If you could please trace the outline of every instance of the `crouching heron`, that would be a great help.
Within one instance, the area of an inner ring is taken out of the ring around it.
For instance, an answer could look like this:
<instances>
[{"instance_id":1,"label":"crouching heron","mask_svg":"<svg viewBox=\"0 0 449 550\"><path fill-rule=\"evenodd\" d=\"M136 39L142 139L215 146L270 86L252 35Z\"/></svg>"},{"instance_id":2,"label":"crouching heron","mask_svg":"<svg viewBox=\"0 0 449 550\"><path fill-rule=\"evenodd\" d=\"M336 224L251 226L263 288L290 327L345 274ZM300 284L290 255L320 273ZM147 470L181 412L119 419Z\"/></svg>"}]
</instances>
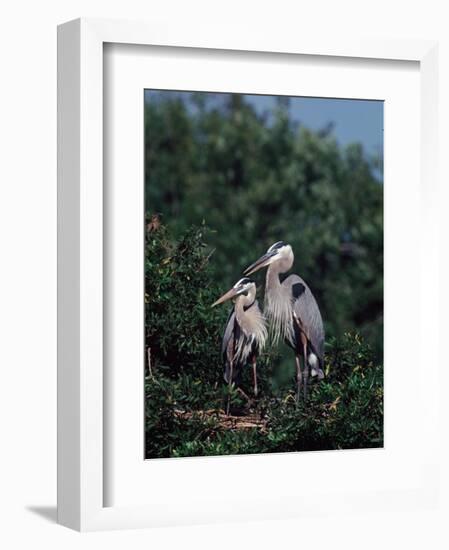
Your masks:
<instances>
[{"instance_id":1,"label":"crouching heron","mask_svg":"<svg viewBox=\"0 0 449 550\"><path fill-rule=\"evenodd\" d=\"M299 401L302 385L305 400L307 397L307 387L310 368L313 376L324 377L323 369L324 351L324 331L322 319L317 303L310 289L302 278L294 274L290 275L281 282L280 275L290 270L293 264L294 256L291 246L280 241L272 245L266 253L244 271L244 275L249 275L267 266L264 312L269 321L275 344L281 336L295 352L297 381L297 397ZM301 371L301 356L303 360L303 371Z\"/></svg>"},{"instance_id":2,"label":"crouching heron","mask_svg":"<svg viewBox=\"0 0 449 550\"><path fill-rule=\"evenodd\" d=\"M257 357L264 347L267 337L267 330L265 320L256 300L256 284L248 278L242 278L227 292L212 305L212 307L234 298L234 306L230 313L222 341L222 353L225 364L224 377L230 388L234 382L238 386L242 370L247 363L251 362L253 371L253 382L254 396L258 395L257 378ZM229 400L226 410L229 414Z\"/></svg>"}]
</instances>

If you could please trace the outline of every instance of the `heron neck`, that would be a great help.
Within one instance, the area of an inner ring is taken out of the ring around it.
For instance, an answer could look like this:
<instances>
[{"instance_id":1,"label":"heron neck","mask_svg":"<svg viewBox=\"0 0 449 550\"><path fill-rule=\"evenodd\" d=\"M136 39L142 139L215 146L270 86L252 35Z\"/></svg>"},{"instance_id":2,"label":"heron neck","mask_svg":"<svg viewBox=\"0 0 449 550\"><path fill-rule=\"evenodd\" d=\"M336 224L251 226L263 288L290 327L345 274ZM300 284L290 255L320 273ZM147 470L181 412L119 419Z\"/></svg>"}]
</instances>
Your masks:
<instances>
[{"instance_id":1,"label":"heron neck","mask_svg":"<svg viewBox=\"0 0 449 550\"><path fill-rule=\"evenodd\" d=\"M282 285L279 276L280 274L285 272L283 267L272 263L267 270L265 295L266 299L264 303L264 312L270 320L270 331L272 335L273 342L276 343L281 339L292 341L291 321L292 319L292 304L286 287Z\"/></svg>"},{"instance_id":2,"label":"heron neck","mask_svg":"<svg viewBox=\"0 0 449 550\"><path fill-rule=\"evenodd\" d=\"M274 264L269 265L267 270L266 283L266 289L267 291L280 289L281 285L280 278L279 276L281 272L278 265Z\"/></svg>"},{"instance_id":3,"label":"heron neck","mask_svg":"<svg viewBox=\"0 0 449 550\"><path fill-rule=\"evenodd\" d=\"M244 300L242 296L240 296L236 299L235 304L235 311L237 319L239 319L244 313Z\"/></svg>"},{"instance_id":4,"label":"heron neck","mask_svg":"<svg viewBox=\"0 0 449 550\"><path fill-rule=\"evenodd\" d=\"M254 290L250 289L247 295L241 295L236 299L235 304L235 309L237 317L240 317L245 314L246 310L254 304L256 295Z\"/></svg>"},{"instance_id":5,"label":"heron neck","mask_svg":"<svg viewBox=\"0 0 449 550\"><path fill-rule=\"evenodd\" d=\"M235 311L236 319L241 326L243 322L244 324L244 319L246 315L246 310L249 304L246 296L239 296L235 302Z\"/></svg>"}]
</instances>

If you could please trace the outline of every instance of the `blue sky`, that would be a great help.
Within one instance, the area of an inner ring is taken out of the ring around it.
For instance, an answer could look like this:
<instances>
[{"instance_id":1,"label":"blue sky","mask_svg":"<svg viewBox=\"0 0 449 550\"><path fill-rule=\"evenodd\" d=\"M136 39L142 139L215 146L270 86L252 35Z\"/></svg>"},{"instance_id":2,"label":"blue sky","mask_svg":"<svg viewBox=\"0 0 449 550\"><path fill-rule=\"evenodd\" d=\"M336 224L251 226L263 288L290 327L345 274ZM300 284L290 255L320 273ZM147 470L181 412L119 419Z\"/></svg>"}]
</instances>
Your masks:
<instances>
[{"instance_id":1,"label":"blue sky","mask_svg":"<svg viewBox=\"0 0 449 550\"><path fill-rule=\"evenodd\" d=\"M293 120L313 130L320 130L331 124L333 125L333 134L338 142L343 146L356 142L362 144L365 151L368 155L382 158L383 144L383 102L371 100L337 99L301 97L291 97L289 103L289 112ZM276 96L246 95L246 100L254 105L255 109L260 112L270 111L276 104ZM145 95L146 100L150 99L152 94L163 94L189 97L190 92L165 92L146 90ZM223 98L224 94L218 94L208 93L209 96L215 96L218 100ZM381 180L381 175L377 175Z\"/></svg>"},{"instance_id":2,"label":"blue sky","mask_svg":"<svg viewBox=\"0 0 449 550\"><path fill-rule=\"evenodd\" d=\"M359 100L316 98L294 97L290 99L289 108L292 119L298 121L304 126L314 130L319 130L325 127L331 122L334 126L334 134L338 142L343 145L355 142L361 142L368 154L377 154L383 147L383 101ZM270 110L275 104L275 99L271 96L254 96L246 96L258 111Z\"/></svg>"}]
</instances>

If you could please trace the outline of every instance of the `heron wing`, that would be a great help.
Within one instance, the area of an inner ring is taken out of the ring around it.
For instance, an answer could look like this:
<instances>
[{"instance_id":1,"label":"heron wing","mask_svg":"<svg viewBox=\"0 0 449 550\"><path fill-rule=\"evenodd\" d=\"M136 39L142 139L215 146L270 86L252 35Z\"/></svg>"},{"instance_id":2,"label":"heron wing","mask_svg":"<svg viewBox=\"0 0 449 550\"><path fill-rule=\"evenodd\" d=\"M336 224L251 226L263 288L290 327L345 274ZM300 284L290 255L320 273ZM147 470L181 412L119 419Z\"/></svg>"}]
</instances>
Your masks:
<instances>
[{"instance_id":1,"label":"heron wing","mask_svg":"<svg viewBox=\"0 0 449 550\"><path fill-rule=\"evenodd\" d=\"M325 336L322 318L318 305L310 289L303 279L297 275L290 275L283 283L291 288L293 304L293 311L300 321L303 327L307 337L313 349L319 360L322 366L324 358L324 340Z\"/></svg>"},{"instance_id":2,"label":"heron wing","mask_svg":"<svg viewBox=\"0 0 449 550\"><path fill-rule=\"evenodd\" d=\"M239 325L236 321L235 311L233 307L230 313L226 326L222 342L222 354L225 365L224 379L227 384L229 382L230 372L230 366L233 361L233 355L235 350L236 342L240 337L241 333ZM238 383L241 372L242 365L239 363L233 363L233 375L232 377L234 382Z\"/></svg>"},{"instance_id":3,"label":"heron wing","mask_svg":"<svg viewBox=\"0 0 449 550\"><path fill-rule=\"evenodd\" d=\"M221 351L224 359L226 359L229 343L233 340L234 336L235 314L235 310L233 307L228 317L225 330L222 341L222 347Z\"/></svg>"}]
</instances>

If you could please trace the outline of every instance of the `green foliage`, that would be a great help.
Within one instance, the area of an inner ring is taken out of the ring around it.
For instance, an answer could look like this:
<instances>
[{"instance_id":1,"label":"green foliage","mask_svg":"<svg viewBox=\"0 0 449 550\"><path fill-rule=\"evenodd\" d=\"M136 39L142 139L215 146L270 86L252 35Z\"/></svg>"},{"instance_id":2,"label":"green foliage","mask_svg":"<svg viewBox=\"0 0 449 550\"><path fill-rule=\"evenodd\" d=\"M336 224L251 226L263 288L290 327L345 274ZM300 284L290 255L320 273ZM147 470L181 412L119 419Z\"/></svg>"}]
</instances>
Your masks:
<instances>
[{"instance_id":1,"label":"green foliage","mask_svg":"<svg viewBox=\"0 0 449 550\"><path fill-rule=\"evenodd\" d=\"M145 246L145 316L146 348L150 348L152 368L162 372L172 378L195 369L196 375L213 384L220 379L216 366L221 362L220 351L220 332L226 313L222 308L211 309L211 305L216 299L220 292L213 280L209 260L211 254L204 242L204 236L209 232L205 224L198 228L190 227L178 242L171 239L165 226L161 225L156 231L147 231Z\"/></svg>"},{"instance_id":2,"label":"green foliage","mask_svg":"<svg viewBox=\"0 0 449 550\"><path fill-rule=\"evenodd\" d=\"M231 395L233 405L263 420L263 426L243 430L224 428L219 415L227 396L220 353L221 336L229 309L225 307L211 309L211 305L224 290L217 287L212 276L210 252L204 241L211 234L204 225L190 228L176 241L164 226L147 233L145 270L146 286L146 347L151 349L151 371L147 368L145 382L146 457L151 458L312 450L377 447L383 445L383 367L375 361L371 348L356 334L344 334L341 339L331 339L326 347L325 379L319 383L313 382L307 404L294 402L294 357L289 355L289 368L283 373L273 350L262 356L258 363L260 398L248 405L233 389ZM251 394L250 367L244 373L242 385L247 394Z\"/></svg>"}]
</instances>

